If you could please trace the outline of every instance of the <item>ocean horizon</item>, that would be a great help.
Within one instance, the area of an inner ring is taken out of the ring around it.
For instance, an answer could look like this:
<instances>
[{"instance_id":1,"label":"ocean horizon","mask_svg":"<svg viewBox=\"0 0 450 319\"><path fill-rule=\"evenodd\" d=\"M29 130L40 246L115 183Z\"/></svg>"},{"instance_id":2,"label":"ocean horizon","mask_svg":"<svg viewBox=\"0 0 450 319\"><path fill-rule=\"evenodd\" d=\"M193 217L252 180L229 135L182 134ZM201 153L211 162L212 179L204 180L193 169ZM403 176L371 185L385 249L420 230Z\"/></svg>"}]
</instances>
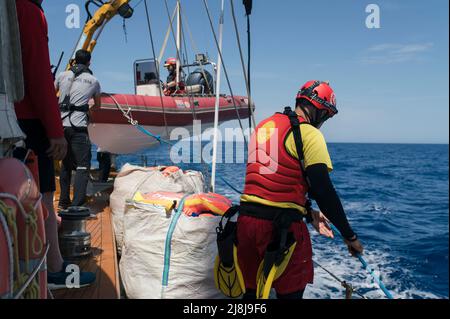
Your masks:
<instances>
[{"instance_id":1,"label":"ocean horizon","mask_svg":"<svg viewBox=\"0 0 450 319\"><path fill-rule=\"evenodd\" d=\"M449 298L449 264L448 260L449 222L449 159L448 144L327 143L334 168L331 177L342 202L349 220L365 247L365 258L395 297L409 299ZM384 298L383 294L357 260L348 256L345 245L340 239L332 240L320 237L315 231L310 228L314 254L314 260L351 284L369 298ZM314 284L308 286L305 293L305 298L343 298L344 292L340 284L319 268L315 268ZM126 162L138 165L170 165L169 147L162 145L135 155L121 155L117 157L116 164L119 169ZM217 163L217 173L239 190L243 187L246 163ZM216 192L228 197L235 203L239 203L239 195L222 181L217 179ZM245 154L244 143L222 143L222 149L217 153L229 156L225 147L233 146L233 156ZM209 178L209 166L201 163L182 163L181 168L202 171ZM97 165L93 160L93 166Z\"/></svg>"}]
</instances>

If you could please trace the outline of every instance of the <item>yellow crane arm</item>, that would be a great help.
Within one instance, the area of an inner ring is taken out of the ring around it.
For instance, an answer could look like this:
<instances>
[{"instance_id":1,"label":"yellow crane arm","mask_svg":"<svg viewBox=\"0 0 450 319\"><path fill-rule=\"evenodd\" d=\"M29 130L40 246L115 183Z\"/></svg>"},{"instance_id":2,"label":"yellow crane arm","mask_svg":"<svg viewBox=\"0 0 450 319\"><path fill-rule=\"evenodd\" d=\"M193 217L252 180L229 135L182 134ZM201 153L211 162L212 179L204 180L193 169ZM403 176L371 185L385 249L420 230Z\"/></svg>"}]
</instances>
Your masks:
<instances>
[{"instance_id":1,"label":"yellow crane arm","mask_svg":"<svg viewBox=\"0 0 450 319\"><path fill-rule=\"evenodd\" d=\"M77 50L82 49L92 52L94 49L98 39L106 24L117 14L126 19L131 17L133 13L133 9L129 5L130 0L109 0L100 7L98 9L92 17L86 23L69 61L66 67L67 71L72 65L74 57Z\"/></svg>"}]
</instances>

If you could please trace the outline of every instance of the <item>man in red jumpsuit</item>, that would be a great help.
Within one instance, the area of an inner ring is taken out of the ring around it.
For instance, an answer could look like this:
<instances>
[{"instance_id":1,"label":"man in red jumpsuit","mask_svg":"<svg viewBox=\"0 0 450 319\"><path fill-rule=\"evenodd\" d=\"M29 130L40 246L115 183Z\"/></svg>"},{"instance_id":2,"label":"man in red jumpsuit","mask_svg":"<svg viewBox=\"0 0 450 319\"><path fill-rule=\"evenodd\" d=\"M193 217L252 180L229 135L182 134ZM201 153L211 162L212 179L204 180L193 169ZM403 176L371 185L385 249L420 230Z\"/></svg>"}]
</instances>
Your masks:
<instances>
[{"instance_id":1,"label":"man in red jumpsuit","mask_svg":"<svg viewBox=\"0 0 450 319\"><path fill-rule=\"evenodd\" d=\"M70 273L65 272L66 266L59 249L57 233L57 221L53 206L53 197L55 189L55 175L53 161L63 159L67 150L67 144L64 136L60 113L51 72L48 44L48 28L44 13L41 6L42 0L16 0L17 13L20 33L24 82L25 86L25 95L23 100L15 104L15 110L19 125L26 136L25 143L27 148L32 150L38 156L40 191L43 197L43 202L49 213L46 223L46 235L50 245L47 261L49 287L61 288L66 285L65 279ZM80 286L85 286L95 281L95 273L80 272Z\"/></svg>"}]
</instances>

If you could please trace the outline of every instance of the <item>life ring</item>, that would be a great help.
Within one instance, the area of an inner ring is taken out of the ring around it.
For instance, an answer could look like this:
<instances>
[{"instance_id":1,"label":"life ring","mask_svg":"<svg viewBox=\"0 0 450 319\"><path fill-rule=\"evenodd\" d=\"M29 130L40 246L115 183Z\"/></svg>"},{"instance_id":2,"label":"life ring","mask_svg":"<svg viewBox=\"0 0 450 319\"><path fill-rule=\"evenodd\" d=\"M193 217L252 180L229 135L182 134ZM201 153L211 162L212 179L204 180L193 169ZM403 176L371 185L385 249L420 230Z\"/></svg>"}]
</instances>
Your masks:
<instances>
[{"instance_id":1,"label":"life ring","mask_svg":"<svg viewBox=\"0 0 450 319\"><path fill-rule=\"evenodd\" d=\"M38 270L36 274L21 296L24 298L47 298L47 278L45 258L46 252L46 241L44 221L44 209L41 200L41 195L30 171L22 162L12 158L0 159L0 194L1 212L7 221L13 244L14 285L13 290L15 292L23 286L34 270Z\"/></svg>"}]
</instances>

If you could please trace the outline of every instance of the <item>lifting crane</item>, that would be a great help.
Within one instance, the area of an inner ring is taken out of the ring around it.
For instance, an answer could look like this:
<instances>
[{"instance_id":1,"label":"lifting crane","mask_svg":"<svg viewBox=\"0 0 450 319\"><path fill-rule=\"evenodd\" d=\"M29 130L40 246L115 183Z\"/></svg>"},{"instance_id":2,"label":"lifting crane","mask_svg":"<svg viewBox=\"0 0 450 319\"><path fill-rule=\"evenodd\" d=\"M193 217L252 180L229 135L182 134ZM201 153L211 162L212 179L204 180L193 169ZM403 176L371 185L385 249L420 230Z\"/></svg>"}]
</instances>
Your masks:
<instances>
[{"instance_id":1,"label":"lifting crane","mask_svg":"<svg viewBox=\"0 0 450 319\"><path fill-rule=\"evenodd\" d=\"M85 6L88 16L88 17L82 32L74 49L71 55L71 57L66 67L66 70L70 69L73 63L76 51L83 49L92 52L94 49L98 39L102 32L105 26L112 18L118 14L125 19L131 18L133 14L133 9L129 4L130 0L110 0L105 2L102 0L87 0ZM92 16L89 11L89 7L92 3L100 8Z\"/></svg>"}]
</instances>

